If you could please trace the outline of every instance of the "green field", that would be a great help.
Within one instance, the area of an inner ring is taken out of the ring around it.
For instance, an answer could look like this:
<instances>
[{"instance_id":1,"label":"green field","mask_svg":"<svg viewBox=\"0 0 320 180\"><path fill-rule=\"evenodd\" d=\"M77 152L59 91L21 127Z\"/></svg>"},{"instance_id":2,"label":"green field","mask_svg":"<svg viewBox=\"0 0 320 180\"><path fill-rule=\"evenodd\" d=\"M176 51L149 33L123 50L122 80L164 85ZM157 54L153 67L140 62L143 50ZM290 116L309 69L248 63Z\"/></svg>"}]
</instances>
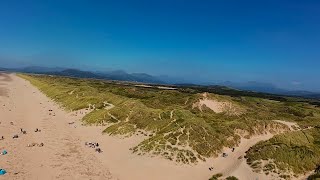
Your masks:
<instances>
[{"instance_id":1,"label":"green field","mask_svg":"<svg viewBox=\"0 0 320 180\"><path fill-rule=\"evenodd\" d=\"M67 110L73 111L89 107L94 104L95 110L85 116L83 122L89 125L108 125L103 132L112 135L131 136L137 134L145 136L145 140L131 150L135 153L142 154L149 153L162 156L170 160L182 163L196 163L210 157L214 157L221 153L223 147L236 147L240 141L240 131L245 133L246 137L267 132L275 133L281 130L287 130L288 126L272 121L279 120L295 122L302 128L320 125L320 108L315 106L313 100L265 95L258 92L256 98L254 94L230 89L208 89L196 87L179 87L175 90L162 90L155 87L151 88L137 87L131 83L118 82L37 75L18 75L28 80L48 96L57 102ZM273 159L276 169L289 169L297 173L303 172L314 169L316 165L320 163L320 156L317 138L319 136L317 127L303 132L293 132L279 135L268 141L260 143L251 149L247 154L248 162L252 164L263 159ZM194 106L203 96L203 92L216 92L208 94L208 98L220 102L226 102L231 103L237 113L231 113L227 111L218 114L206 107L199 108ZM305 163L297 165L294 161L303 159L289 160L294 157L304 158ZM282 153L277 153L271 148L275 148ZM272 165L265 168L272 169ZM305 137L309 137L307 143ZM115 106L108 108L111 104Z\"/></svg>"}]
</instances>

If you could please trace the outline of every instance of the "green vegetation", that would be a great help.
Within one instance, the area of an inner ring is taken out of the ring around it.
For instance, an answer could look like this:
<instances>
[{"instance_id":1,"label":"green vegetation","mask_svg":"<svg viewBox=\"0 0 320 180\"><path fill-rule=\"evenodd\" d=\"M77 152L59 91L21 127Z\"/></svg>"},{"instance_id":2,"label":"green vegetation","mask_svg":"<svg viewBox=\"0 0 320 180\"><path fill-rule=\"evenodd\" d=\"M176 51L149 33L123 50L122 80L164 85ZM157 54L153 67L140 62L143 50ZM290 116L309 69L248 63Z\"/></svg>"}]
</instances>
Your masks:
<instances>
[{"instance_id":1,"label":"green vegetation","mask_svg":"<svg viewBox=\"0 0 320 180\"><path fill-rule=\"evenodd\" d=\"M104 132L113 135L120 135L129 136L137 134L143 135L144 139L140 144L132 148L133 152L139 154L151 153L155 155L160 155L170 160L182 163L195 163L206 158L216 156L222 151L223 147L234 147L239 144L241 136L249 137L253 135L268 132L274 133L288 129L288 127L272 120L279 120L296 122L301 127L315 126L319 125L320 109L314 105L314 101L305 99L274 96L257 93L249 93L228 89L219 89L211 87L205 89L198 87L179 87L175 90L162 90L155 87L150 88L138 87L134 84L117 82L38 75L20 75L37 87L49 97L53 99L66 109L72 111L94 106L94 110L82 119L85 124L108 124ZM274 163L275 167L280 169L291 168L297 173L314 168L320 156L317 149L317 129L311 129L300 132L289 133L277 136L269 141L261 143L248 152L248 162L257 167L262 166L259 163L254 165L255 162L264 159L275 159ZM240 113L231 113L227 112L217 113L204 106L200 108L195 106L203 96L203 92L216 92L208 94L208 98L217 101L230 103ZM299 162L306 161L301 165L294 166L290 158L294 158ZM281 153L275 153L275 146ZM270 166L264 168L269 170L274 169ZM309 139L306 143L306 136ZM285 160L281 161L283 156Z\"/></svg>"},{"instance_id":2,"label":"green vegetation","mask_svg":"<svg viewBox=\"0 0 320 180\"><path fill-rule=\"evenodd\" d=\"M229 176L231 177L227 177L226 180L237 180L239 179L233 176Z\"/></svg>"},{"instance_id":3,"label":"green vegetation","mask_svg":"<svg viewBox=\"0 0 320 180\"><path fill-rule=\"evenodd\" d=\"M317 167L312 175L311 175L306 179L309 180L320 180L320 166L317 166Z\"/></svg>"},{"instance_id":4,"label":"green vegetation","mask_svg":"<svg viewBox=\"0 0 320 180\"><path fill-rule=\"evenodd\" d=\"M313 174L306 179L308 180L320 180L320 174L318 173L314 173L316 174Z\"/></svg>"},{"instance_id":5,"label":"green vegetation","mask_svg":"<svg viewBox=\"0 0 320 180\"><path fill-rule=\"evenodd\" d=\"M320 163L320 129L316 127L314 128L292 132L274 136L273 138L267 141L259 143L250 149L247 153L247 161L255 170L262 167L255 164L265 161L270 161L261 169L266 173L279 173L284 175L292 172L295 174L300 174L314 170Z\"/></svg>"},{"instance_id":6,"label":"green vegetation","mask_svg":"<svg viewBox=\"0 0 320 180\"><path fill-rule=\"evenodd\" d=\"M220 173L218 174L216 174L212 176L209 180L217 180L224 175Z\"/></svg>"}]
</instances>

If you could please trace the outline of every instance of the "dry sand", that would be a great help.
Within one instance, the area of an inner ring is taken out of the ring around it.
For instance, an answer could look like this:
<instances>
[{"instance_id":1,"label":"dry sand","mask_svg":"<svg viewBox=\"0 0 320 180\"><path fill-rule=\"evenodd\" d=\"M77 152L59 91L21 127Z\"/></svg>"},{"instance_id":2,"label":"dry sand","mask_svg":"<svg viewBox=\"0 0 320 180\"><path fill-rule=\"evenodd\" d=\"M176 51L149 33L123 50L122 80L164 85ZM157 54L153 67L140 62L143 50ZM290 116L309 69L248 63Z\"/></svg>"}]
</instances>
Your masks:
<instances>
[{"instance_id":1,"label":"dry sand","mask_svg":"<svg viewBox=\"0 0 320 180\"><path fill-rule=\"evenodd\" d=\"M203 105L204 105L212 110L217 113L221 113L226 111L227 104L226 102L222 102L206 99L201 99L199 102L199 104L200 110Z\"/></svg>"},{"instance_id":2,"label":"dry sand","mask_svg":"<svg viewBox=\"0 0 320 180\"><path fill-rule=\"evenodd\" d=\"M215 172L224 174L224 177L230 176L234 176L242 180L253 180L260 179L258 180L276 179L275 177L267 176L263 174L258 174L253 172L249 165L246 163L246 159L244 159L245 152L252 146L261 141L266 140L267 140L273 137L273 135L271 134L263 134L265 135L256 136L249 139L242 139L241 142L240 146L236 148L234 152L233 153L231 149L225 149L224 152L228 154L228 157L224 158L223 157L219 157L214 160L213 159L213 164L215 164L214 169Z\"/></svg>"},{"instance_id":3,"label":"dry sand","mask_svg":"<svg viewBox=\"0 0 320 180\"><path fill-rule=\"evenodd\" d=\"M284 121L280 120L273 120L276 122L281 123L289 127L290 131L294 131L296 130L292 127L296 127L294 128L299 129L299 125L297 123L293 122Z\"/></svg>"},{"instance_id":4,"label":"dry sand","mask_svg":"<svg viewBox=\"0 0 320 180\"><path fill-rule=\"evenodd\" d=\"M0 137L4 136L5 139L0 141L0 150L7 150L9 154L0 156L0 168L4 169L8 172L5 176L0 176L0 179L25 179L29 180L60 179L113 179L106 166L95 156L93 152L90 152L82 146L83 143L76 131L66 125L68 118L65 112L59 110L50 103L48 99L35 88L25 81L15 76L11 75L11 81L3 81L3 75L0 75L2 83L7 85L1 85L1 88L6 88L7 96L0 96ZM26 147L32 143L44 143L44 147ZM20 127L27 131L26 135L20 133ZM53 109L54 116L49 114L49 109ZM20 137L16 139L11 138L17 133ZM35 128L39 128L41 132L34 132Z\"/></svg>"},{"instance_id":5,"label":"dry sand","mask_svg":"<svg viewBox=\"0 0 320 180\"><path fill-rule=\"evenodd\" d=\"M172 162L159 157L139 156L131 153L130 149L136 145L141 141L142 137L132 137L123 139L100 134L105 127L98 127L92 126L88 127L82 126L79 120L85 113L68 113L63 110L28 82L12 74L8 77L1 76L2 78L0 87L7 92L7 96L0 96L0 138L3 134L5 140L0 141L0 150L6 149L8 154L0 157L0 167L7 170L9 174L0 177L0 179L108 179L135 180L164 180L206 180L216 173L224 173L225 176L234 175L241 179L247 180L266 179L271 178L253 172L246 163L244 159L237 159L241 156L252 146L261 140L269 139L273 136L269 134L255 137L249 140L243 140L239 147L233 153L229 148L225 151L230 155L226 158L220 157L215 159L211 159L206 162L201 162L196 165L183 165ZM85 146L84 142L93 141L98 142L104 152L100 154L93 151L95 150ZM26 147L31 143L40 143L44 142L44 147ZM20 128L26 129L27 135L20 134ZM13 134L19 134L18 139L12 139ZM37 128L42 129L40 133L33 132ZM209 167L214 167L214 171L209 171ZM76 122L70 125L69 122ZM9 124L12 121L14 125ZM51 108L52 112L48 112Z\"/></svg>"}]
</instances>

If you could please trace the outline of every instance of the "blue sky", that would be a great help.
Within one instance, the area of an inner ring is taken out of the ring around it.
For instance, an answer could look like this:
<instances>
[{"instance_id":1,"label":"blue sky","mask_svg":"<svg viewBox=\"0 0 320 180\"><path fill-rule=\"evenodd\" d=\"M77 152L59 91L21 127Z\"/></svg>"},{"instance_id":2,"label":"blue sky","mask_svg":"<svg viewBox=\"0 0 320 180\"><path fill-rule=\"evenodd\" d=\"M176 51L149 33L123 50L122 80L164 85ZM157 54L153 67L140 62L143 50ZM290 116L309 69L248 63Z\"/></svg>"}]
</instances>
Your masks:
<instances>
[{"instance_id":1,"label":"blue sky","mask_svg":"<svg viewBox=\"0 0 320 180\"><path fill-rule=\"evenodd\" d=\"M320 36L320 1L270 0L261 1L215 0L202 1L180 0L143 0L92 1L76 0L47 0L0 0L0 66L24 66L31 65L71 67L94 70L121 69L131 72L144 72L154 75L166 75L180 77L200 82L234 81L236 82L253 81L269 82L283 88L311 90L320 92Z\"/></svg>"}]
</instances>

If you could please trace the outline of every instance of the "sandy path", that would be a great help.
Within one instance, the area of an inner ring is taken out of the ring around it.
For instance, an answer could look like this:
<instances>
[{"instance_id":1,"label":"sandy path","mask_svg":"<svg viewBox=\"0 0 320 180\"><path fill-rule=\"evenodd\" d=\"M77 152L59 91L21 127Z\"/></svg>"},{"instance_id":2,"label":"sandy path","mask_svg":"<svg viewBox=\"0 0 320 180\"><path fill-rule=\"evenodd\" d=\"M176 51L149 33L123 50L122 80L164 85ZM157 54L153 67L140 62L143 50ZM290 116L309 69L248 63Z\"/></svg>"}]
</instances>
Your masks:
<instances>
[{"instance_id":1,"label":"sandy path","mask_svg":"<svg viewBox=\"0 0 320 180\"><path fill-rule=\"evenodd\" d=\"M246 151L251 147L257 143L261 141L267 140L273 137L273 135L268 133L269 134L259 135L261 136L256 136L250 139L246 139L242 138L240 146L236 148L234 152L233 153L231 149L226 148L224 152L228 154L228 157L224 158L225 157L219 157L214 160L213 159L213 164L215 164L214 169L215 172L224 174L225 178L227 176L234 176L242 180L254 180L258 179L260 180L277 179L274 177L267 176L264 174L258 174L252 171L251 167L246 163L246 159L244 157ZM223 166L219 165L223 164Z\"/></svg>"},{"instance_id":2,"label":"sandy path","mask_svg":"<svg viewBox=\"0 0 320 180\"><path fill-rule=\"evenodd\" d=\"M244 159L239 160L238 157L244 155L247 150L257 142L271 138L273 136L268 134L248 140L243 140L239 147L233 153L229 148L225 151L230 155L226 158L219 157L215 159L211 159L206 162L200 162L196 165L183 165L172 162L159 157L139 156L131 153L129 149L141 142L141 137L134 137L123 139L100 134L105 127L88 127L82 126L78 120L85 114L79 113L67 113L60 108L39 91L28 82L13 75L9 75L12 80L6 81L0 81L0 89L5 88L7 94L0 97L0 137L5 135L5 140L0 142L0 150L7 149L9 154L5 156L0 156L0 168L5 168L9 173L1 178L8 179L109 179L134 180L147 180L151 179L156 180L206 180L214 174L223 172L225 176L234 175L240 179L251 180L260 179L269 179L263 175L252 172L251 168L246 164ZM94 150L83 146L86 141L93 141L98 142L104 152L100 154L94 152ZM14 140L12 138L13 134L19 133L21 127L27 130L28 134ZM46 146L30 148L26 145L33 142L38 143L43 142ZM32 131L36 128L40 128L42 132L37 134ZM214 171L209 171L209 167L214 167ZM14 121L14 125L10 125L10 121ZM68 122L76 122L70 126ZM49 112L50 108L54 112Z\"/></svg>"},{"instance_id":3,"label":"sandy path","mask_svg":"<svg viewBox=\"0 0 320 180\"><path fill-rule=\"evenodd\" d=\"M89 152L82 146L82 142L76 132L65 124L68 117L66 113L51 104L46 97L24 80L10 74L10 78L0 75L1 89L5 89L7 94L0 96L0 136L4 136L5 139L0 141L0 150L7 150L8 154L0 157L0 168L4 169L8 172L5 176L0 176L0 179L31 179L35 180L52 179L111 179L111 175L107 169L95 155L93 151ZM44 143L44 147L26 147L31 143L40 143ZM27 131L27 135L20 134L20 127ZM16 139L11 138L14 134L18 134L20 138ZM49 109L53 109L54 116L49 114ZM33 132L37 128L41 129L40 133ZM14 123L12 126L10 122Z\"/></svg>"}]
</instances>

